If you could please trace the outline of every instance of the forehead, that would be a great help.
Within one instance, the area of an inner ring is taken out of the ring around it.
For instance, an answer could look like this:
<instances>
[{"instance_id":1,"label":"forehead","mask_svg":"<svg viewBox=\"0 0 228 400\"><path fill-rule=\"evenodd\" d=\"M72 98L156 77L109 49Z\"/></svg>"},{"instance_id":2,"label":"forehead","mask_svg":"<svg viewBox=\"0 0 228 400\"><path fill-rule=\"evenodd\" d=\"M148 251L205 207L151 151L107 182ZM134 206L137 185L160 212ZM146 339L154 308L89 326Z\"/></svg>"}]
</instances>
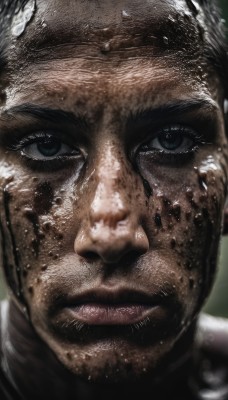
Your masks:
<instances>
[{"instance_id":1,"label":"forehead","mask_svg":"<svg viewBox=\"0 0 228 400\"><path fill-rule=\"evenodd\" d=\"M196 10L191 1L179 0L122 0L118 1L106 0L36 0L35 12L19 36L12 35L13 44L9 59L11 64L12 78L9 93L17 93L8 97L8 107L13 98L13 103L31 101L31 97L36 102L46 104L56 102L67 108L81 105L82 109L98 107L109 104L115 105L121 104L122 109L130 105L134 108L141 103L161 102L161 94L183 99L190 90L192 97L211 94L206 78L205 69L200 67L202 51L202 40L199 32L203 27L203 15L201 9ZM15 32L15 24L19 23L17 18L12 21L11 32ZM29 0L29 4L33 5L35 0ZM68 98L68 103L61 100Z\"/></svg>"},{"instance_id":2,"label":"forehead","mask_svg":"<svg viewBox=\"0 0 228 400\"><path fill-rule=\"evenodd\" d=\"M60 23L61 28L68 30L72 28L76 30L75 34L84 33L86 28L96 29L108 27L117 27L120 31L124 28L152 28L153 24L157 29L159 24L163 24L169 20L171 16L183 15L187 15L190 11L186 4L185 0L149 0L145 1L139 0L122 0L118 1L106 0L84 0L65 0L56 0L49 2L42 0L37 0L37 8L39 11L40 17L44 19L52 31L59 31L56 22Z\"/></svg>"},{"instance_id":3,"label":"forehead","mask_svg":"<svg viewBox=\"0 0 228 400\"><path fill-rule=\"evenodd\" d=\"M158 55L171 55L179 50L190 53L195 54L199 43L199 29L198 22L187 5L185 0L149 0L145 1L139 0L122 0L118 1L106 0L55 0L51 1L37 0L34 14L20 38L13 38L16 42L16 54L25 57L27 61L32 61L53 59L53 48L56 57L83 56L96 56L109 53L109 57L126 58L132 55L137 57L143 53L144 56L151 57ZM18 22L17 15L12 22L12 32L16 32L15 26ZM32 6L35 0L30 0Z\"/></svg>"}]
</instances>

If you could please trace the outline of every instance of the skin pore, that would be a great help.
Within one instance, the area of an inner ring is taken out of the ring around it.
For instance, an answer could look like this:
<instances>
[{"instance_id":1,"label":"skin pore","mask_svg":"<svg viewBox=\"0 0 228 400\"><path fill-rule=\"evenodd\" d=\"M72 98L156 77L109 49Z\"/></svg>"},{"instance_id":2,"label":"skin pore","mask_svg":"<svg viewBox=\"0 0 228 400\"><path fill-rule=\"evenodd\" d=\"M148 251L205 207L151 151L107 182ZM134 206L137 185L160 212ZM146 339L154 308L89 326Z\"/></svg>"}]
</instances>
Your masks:
<instances>
[{"instance_id":1,"label":"skin pore","mask_svg":"<svg viewBox=\"0 0 228 400\"><path fill-rule=\"evenodd\" d=\"M227 141L224 128L223 95L217 88L217 78L203 57L203 15L195 16L184 0L168 1L92 1L55 0L51 2L37 0L34 16L20 37L10 37L8 53L9 67L0 109L0 228L2 240L2 257L7 283L11 290L10 305L4 309L11 326L16 317L21 330L29 342L36 343L34 354L42 348L46 362L59 377L59 387L70 380L73 389L75 376L92 383L138 381L157 383L158 376L166 375L187 359L192 343L196 316L210 290L214 278L227 184ZM22 391L23 379L18 369L12 379ZM32 357L28 367L38 368Z\"/></svg>"}]
</instances>

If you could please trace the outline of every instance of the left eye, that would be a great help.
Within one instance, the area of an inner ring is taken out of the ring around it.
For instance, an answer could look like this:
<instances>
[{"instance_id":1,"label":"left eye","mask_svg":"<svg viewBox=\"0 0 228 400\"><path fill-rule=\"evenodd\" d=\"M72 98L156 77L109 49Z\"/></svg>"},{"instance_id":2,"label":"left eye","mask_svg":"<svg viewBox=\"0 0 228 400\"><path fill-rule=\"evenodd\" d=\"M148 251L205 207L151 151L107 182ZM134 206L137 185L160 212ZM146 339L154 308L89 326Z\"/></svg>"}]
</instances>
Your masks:
<instances>
[{"instance_id":1,"label":"left eye","mask_svg":"<svg viewBox=\"0 0 228 400\"><path fill-rule=\"evenodd\" d=\"M194 131L190 128L178 125L176 126L166 127L159 131L155 137L141 147L141 151L151 151L156 150L160 151L164 153L172 153L177 154L191 151L195 143L194 138L196 135Z\"/></svg>"},{"instance_id":2,"label":"left eye","mask_svg":"<svg viewBox=\"0 0 228 400\"><path fill-rule=\"evenodd\" d=\"M60 140L56 138L55 138L48 137L41 140L40 137L38 141L36 141L32 142L24 146L22 150L22 153L27 156L33 159L40 160L49 160L54 159L60 156L66 156L78 154L77 150L64 143Z\"/></svg>"}]
</instances>

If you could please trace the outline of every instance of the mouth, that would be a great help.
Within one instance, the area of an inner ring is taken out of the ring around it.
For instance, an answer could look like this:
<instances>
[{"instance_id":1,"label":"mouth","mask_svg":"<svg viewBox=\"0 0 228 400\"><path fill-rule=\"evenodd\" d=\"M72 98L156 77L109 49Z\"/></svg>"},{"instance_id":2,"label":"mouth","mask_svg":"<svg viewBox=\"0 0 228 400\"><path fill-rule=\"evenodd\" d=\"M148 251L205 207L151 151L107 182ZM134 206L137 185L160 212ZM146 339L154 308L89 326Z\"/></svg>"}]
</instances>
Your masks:
<instances>
[{"instance_id":1,"label":"mouth","mask_svg":"<svg viewBox=\"0 0 228 400\"><path fill-rule=\"evenodd\" d=\"M162 320L166 317L167 312L166 307L167 298L163 295L160 294L148 295L142 292L125 289L108 290L99 288L99 289L87 292L77 296L68 297L62 308L62 312L68 320L75 320L86 325L97 326L130 325L139 323L147 319Z\"/></svg>"}]
</instances>

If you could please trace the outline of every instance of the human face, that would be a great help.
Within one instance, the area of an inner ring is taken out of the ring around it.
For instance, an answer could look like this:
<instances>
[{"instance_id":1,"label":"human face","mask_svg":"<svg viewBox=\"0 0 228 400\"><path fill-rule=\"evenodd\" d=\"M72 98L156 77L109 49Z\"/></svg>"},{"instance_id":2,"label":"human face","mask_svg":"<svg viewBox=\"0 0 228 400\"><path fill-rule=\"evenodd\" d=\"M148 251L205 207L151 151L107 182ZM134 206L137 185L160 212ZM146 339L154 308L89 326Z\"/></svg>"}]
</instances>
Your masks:
<instances>
[{"instance_id":1,"label":"human face","mask_svg":"<svg viewBox=\"0 0 228 400\"><path fill-rule=\"evenodd\" d=\"M20 37L12 36L8 51L10 71L4 82L0 119L1 185L1 226L4 267L8 283L19 306L24 306L35 329L64 365L74 373L93 380L108 379L123 379L153 373L187 331L210 288L215 270L226 184L227 141L225 137L220 93L210 83L212 73L201 57L202 52L197 23L184 1L102 1L98 3L88 1L54 0L50 2L37 0L36 13Z\"/></svg>"}]
</instances>

